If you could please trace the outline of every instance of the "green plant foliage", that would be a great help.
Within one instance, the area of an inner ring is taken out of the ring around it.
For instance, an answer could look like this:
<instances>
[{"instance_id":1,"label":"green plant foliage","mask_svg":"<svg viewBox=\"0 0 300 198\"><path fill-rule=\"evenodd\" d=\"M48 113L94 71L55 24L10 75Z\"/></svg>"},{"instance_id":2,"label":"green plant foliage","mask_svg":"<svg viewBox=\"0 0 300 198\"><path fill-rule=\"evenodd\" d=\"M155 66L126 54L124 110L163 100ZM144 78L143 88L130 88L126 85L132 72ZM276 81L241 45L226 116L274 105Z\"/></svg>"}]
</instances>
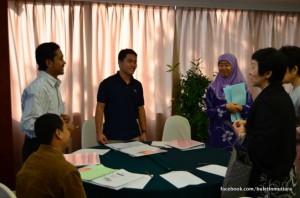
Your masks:
<instances>
[{"instance_id":1,"label":"green plant foliage","mask_svg":"<svg viewBox=\"0 0 300 198\"><path fill-rule=\"evenodd\" d=\"M202 64L201 58L191 62L191 68L187 71L185 75L180 74L180 87L172 101L173 110L173 114L177 115L181 115L187 118L191 126L192 138L193 139L204 142L206 140L207 134L208 119L203 110L204 106L204 100L203 100L206 90L210 83L210 81L202 72L200 68L201 62ZM175 66L168 65L169 69L168 72L173 72L179 66L179 62Z\"/></svg>"}]
</instances>

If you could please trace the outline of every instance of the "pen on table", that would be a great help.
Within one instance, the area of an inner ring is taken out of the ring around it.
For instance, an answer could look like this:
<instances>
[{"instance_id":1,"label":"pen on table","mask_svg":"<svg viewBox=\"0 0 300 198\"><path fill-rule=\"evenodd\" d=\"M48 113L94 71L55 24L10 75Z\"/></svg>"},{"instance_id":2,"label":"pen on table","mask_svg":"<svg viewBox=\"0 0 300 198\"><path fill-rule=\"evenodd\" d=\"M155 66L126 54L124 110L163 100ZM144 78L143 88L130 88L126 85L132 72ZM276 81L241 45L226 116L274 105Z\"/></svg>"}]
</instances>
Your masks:
<instances>
[{"instance_id":1,"label":"pen on table","mask_svg":"<svg viewBox=\"0 0 300 198\"><path fill-rule=\"evenodd\" d=\"M144 172L152 178L154 176L152 175L148 172L146 171Z\"/></svg>"},{"instance_id":2,"label":"pen on table","mask_svg":"<svg viewBox=\"0 0 300 198\"><path fill-rule=\"evenodd\" d=\"M115 173L121 176L125 176L124 175L120 173Z\"/></svg>"},{"instance_id":3,"label":"pen on table","mask_svg":"<svg viewBox=\"0 0 300 198\"><path fill-rule=\"evenodd\" d=\"M210 165L210 163L200 162L200 163L197 164L201 165Z\"/></svg>"}]
</instances>

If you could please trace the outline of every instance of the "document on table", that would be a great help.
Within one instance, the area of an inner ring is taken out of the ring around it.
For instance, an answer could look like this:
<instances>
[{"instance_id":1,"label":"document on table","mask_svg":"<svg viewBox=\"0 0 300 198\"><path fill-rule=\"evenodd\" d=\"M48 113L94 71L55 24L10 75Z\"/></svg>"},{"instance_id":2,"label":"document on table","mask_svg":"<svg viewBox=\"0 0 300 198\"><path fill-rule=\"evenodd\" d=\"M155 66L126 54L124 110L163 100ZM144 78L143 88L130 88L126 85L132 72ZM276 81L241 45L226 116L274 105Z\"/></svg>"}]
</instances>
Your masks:
<instances>
[{"instance_id":1,"label":"document on table","mask_svg":"<svg viewBox=\"0 0 300 198\"><path fill-rule=\"evenodd\" d=\"M197 185L202 183L206 183L206 182L199 178L189 172L185 171L173 171L168 173L160 175L162 177L169 182L175 186L175 187L180 188L190 185Z\"/></svg>"},{"instance_id":2,"label":"document on table","mask_svg":"<svg viewBox=\"0 0 300 198\"><path fill-rule=\"evenodd\" d=\"M146 174L142 176L144 177L134 182L130 183L123 188L139 189L143 189L151 179L153 177L149 175L146 175Z\"/></svg>"},{"instance_id":3,"label":"document on table","mask_svg":"<svg viewBox=\"0 0 300 198\"><path fill-rule=\"evenodd\" d=\"M222 166L213 164L210 165L199 167L197 169L202 171L210 173L224 177L225 177L226 171L227 171L227 167Z\"/></svg>"},{"instance_id":4,"label":"document on table","mask_svg":"<svg viewBox=\"0 0 300 198\"><path fill-rule=\"evenodd\" d=\"M104 176L114 172L118 170L117 169L113 169L103 166L105 165L99 164L101 165L92 166L88 166L80 168L78 170L80 174L82 180L88 180L86 181L92 180L96 178Z\"/></svg>"},{"instance_id":5,"label":"document on table","mask_svg":"<svg viewBox=\"0 0 300 198\"><path fill-rule=\"evenodd\" d=\"M144 144L144 143L137 141L132 141L134 142L118 143L113 143L107 144L105 145L111 148L116 150L120 150L130 148L136 147Z\"/></svg>"},{"instance_id":6,"label":"document on table","mask_svg":"<svg viewBox=\"0 0 300 198\"><path fill-rule=\"evenodd\" d=\"M126 153L134 157L138 157L148 155L164 152L166 152L168 151L155 147L149 145L138 141L133 141L135 142L120 143L116 143L106 144L106 146L124 153Z\"/></svg>"},{"instance_id":7,"label":"document on table","mask_svg":"<svg viewBox=\"0 0 300 198\"><path fill-rule=\"evenodd\" d=\"M85 153L83 154L88 153L98 153L99 155L103 155L110 151L110 149L80 149L78 150L74 152L73 151L73 155L75 152L76 154L81 153Z\"/></svg>"},{"instance_id":8,"label":"document on table","mask_svg":"<svg viewBox=\"0 0 300 198\"><path fill-rule=\"evenodd\" d=\"M185 150L189 150L196 149L205 148L205 143L193 140L183 139L181 140L175 140L168 142L168 145L175 148L179 149L183 151Z\"/></svg>"},{"instance_id":9,"label":"document on table","mask_svg":"<svg viewBox=\"0 0 300 198\"><path fill-rule=\"evenodd\" d=\"M171 148L168 144L168 141L152 141L151 143L151 147L152 146L158 147Z\"/></svg>"},{"instance_id":10,"label":"document on table","mask_svg":"<svg viewBox=\"0 0 300 198\"><path fill-rule=\"evenodd\" d=\"M91 165L96 164L100 164L100 158L98 153L72 153L70 154L64 154L65 159L75 166Z\"/></svg>"},{"instance_id":11,"label":"document on table","mask_svg":"<svg viewBox=\"0 0 300 198\"><path fill-rule=\"evenodd\" d=\"M240 83L238 84L237 84L223 88L224 92L225 98L227 100L227 104L228 103L234 102L237 103L241 105L245 105L246 103L246 92L245 83ZM231 121L233 122L239 119L241 119L241 114L239 112L230 114L231 116Z\"/></svg>"},{"instance_id":12,"label":"document on table","mask_svg":"<svg viewBox=\"0 0 300 198\"><path fill-rule=\"evenodd\" d=\"M91 183L92 183L105 187L113 189L118 190L131 184L132 183L136 182L139 180L144 178L145 176L144 174L140 174L134 173L129 172L123 169L121 169L109 174L92 180Z\"/></svg>"}]
</instances>

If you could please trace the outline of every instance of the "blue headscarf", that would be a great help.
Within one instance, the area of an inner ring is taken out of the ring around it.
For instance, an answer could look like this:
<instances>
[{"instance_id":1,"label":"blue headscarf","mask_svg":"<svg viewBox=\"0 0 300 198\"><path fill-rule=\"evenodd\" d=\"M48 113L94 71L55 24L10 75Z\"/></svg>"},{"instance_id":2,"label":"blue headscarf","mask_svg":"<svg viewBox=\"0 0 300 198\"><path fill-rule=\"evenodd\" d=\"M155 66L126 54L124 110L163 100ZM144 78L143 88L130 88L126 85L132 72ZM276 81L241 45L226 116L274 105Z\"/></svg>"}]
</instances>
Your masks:
<instances>
[{"instance_id":1,"label":"blue headscarf","mask_svg":"<svg viewBox=\"0 0 300 198\"><path fill-rule=\"evenodd\" d=\"M236 84L242 83L244 82L246 86L246 81L242 73L239 68L236 57L234 55L227 53L226 53L219 56L218 60L218 64L221 61L225 61L229 62L232 67L233 70L231 76L224 78L220 75L220 73L217 74L214 81L213 81L210 86L214 91L218 99L225 99L224 93L223 90L224 87ZM245 87L246 89L247 91L247 87Z\"/></svg>"}]
</instances>

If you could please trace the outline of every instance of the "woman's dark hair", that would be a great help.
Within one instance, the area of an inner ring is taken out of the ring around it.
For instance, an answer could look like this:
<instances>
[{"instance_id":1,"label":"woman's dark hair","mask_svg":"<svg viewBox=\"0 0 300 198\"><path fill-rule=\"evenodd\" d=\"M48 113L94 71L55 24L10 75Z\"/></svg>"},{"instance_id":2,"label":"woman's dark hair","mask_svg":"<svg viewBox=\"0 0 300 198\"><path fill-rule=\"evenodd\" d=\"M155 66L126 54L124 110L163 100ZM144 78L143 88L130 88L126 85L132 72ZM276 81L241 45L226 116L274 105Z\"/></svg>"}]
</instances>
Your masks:
<instances>
[{"instance_id":1,"label":"woman's dark hair","mask_svg":"<svg viewBox=\"0 0 300 198\"><path fill-rule=\"evenodd\" d=\"M36 121L34 127L35 132L38 140L40 144L45 144L49 145L51 143L53 136L53 135L57 129L63 130L63 125L64 123L62 119L58 115L48 113L50 114L45 114L36 119Z\"/></svg>"},{"instance_id":2,"label":"woman's dark hair","mask_svg":"<svg viewBox=\"0 0 300 198\"><path fill-rule=\"evenodd\" d=\"M285 55L281 52L277 50L274 48L265 48L257 51L253 53L252 57L252 61L253 60L257 61L258 65L258 74L261 76L265 74L266 72L271 71L272 73L271 78L270 76L269 81L270 83L277 82L282 83L282 81L286 72L287 64L287 59Z\"/></svg>"},{"instance_id":3,"label":"woman's dark hair","mask_svg":"<svg viewBox=\"0 0 300 198\"><path fill-rule=\"evenodd\" d=\"M54 61L54 57L56 56L56 50L60 48L61 47L57 44L53 42L48 42L50 43L44 43L39 45L36 49L35 53L36 57L36 61L38 65L38 70L44 71L47 70L47 66L45 62L48 59Z\"/></svg>"}]
</instances>

